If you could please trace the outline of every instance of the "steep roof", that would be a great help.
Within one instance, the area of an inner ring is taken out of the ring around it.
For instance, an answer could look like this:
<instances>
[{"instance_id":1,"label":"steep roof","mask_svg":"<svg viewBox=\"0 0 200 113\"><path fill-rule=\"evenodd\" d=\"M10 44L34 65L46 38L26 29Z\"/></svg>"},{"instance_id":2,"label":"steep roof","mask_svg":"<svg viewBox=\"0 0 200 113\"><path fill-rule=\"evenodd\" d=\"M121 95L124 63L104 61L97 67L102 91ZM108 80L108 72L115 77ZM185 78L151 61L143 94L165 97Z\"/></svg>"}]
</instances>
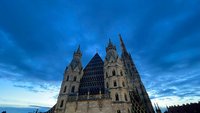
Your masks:
<instances>
[{"instance_id":1,"label":"steep roof","mask_svg":"<svg viewBox=\"0 0 200 113\"><path fill-rule=\"evenodd\" d=\"M79 93L79 95L87 95L88 91L90 92L90 96L91 95L99 94L100 89L103 95L105 89L104 88L104 80L103 67L104 63L102 59L101 58L97 52L87 65L84 70L84 73L82 78L80 82Z\"/></svg>"}]
</instances>

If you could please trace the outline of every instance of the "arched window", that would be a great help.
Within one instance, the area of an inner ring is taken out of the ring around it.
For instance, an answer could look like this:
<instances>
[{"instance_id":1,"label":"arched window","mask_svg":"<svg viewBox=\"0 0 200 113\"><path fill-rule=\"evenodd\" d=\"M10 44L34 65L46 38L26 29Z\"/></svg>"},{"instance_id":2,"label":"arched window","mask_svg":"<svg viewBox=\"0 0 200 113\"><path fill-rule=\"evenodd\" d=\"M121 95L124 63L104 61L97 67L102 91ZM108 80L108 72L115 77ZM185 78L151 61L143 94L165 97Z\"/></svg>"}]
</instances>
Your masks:
<instances>
[{"instance_id":1,"label":"arched window","mask_svg":"<svg viewBox=\"0 0 200 113\"><path fill-rule=\"evenodd\" d=\"M121 113L121 111L119 110L117 110L117 113Z\"/></svg>"},{"instance_id":2,"label":"arched window","mask_svg":"<svg viewBox=\"0 0 200 113\"><path fill-rule=\"evenodd\" d=\"M112 71L112 72L113 77L114 76L116 75L115 70Z\"/></svg>"},{"instance_id":3,"label":"arched window","mask_svg":"<svg viewBox=\"0 0 200 113\"><path fill-rule=\"evenodd\" d=\"M108 73L106 71L106 78L108 78Z\"/></svg>"},{"instance_id":4,"label":"arched window","mask_svg":"<svg viewBox=\"0 0 200 113\"><path fill-rule=\"evenodd\" d=\"M123 80L122 85L124 88L125 86L125 84Z\"/></svg>"},{"instance_id":5,"label":"arched window","mask_svg":"<svg viewBox=\"0 0 200 113\"><path fill-rule=\"evenodd\" d=\"M115 94L115 100L118 101L119 101L119 95L117 94Z\"/></svg>"},{"instance_id":6,"label":"arched window","mask_svg":"<svg viewBox=\"0 0 200 113\"><path fill-rule=\"evenodd\" d=\"M69 77L68 75L66 81L69 81Z\"/></svg>"},{"instance_id":7,"label":"arched window","mask_svg":"<svg viewBox=\"0 0 200 113\"><path fill-rule=\"evenodd\" d=\"M66 92L67 86L65 86L63 92L64 94Z\"/></svg>"},{"instance_id":8,"label":"arched window","mask_svg":"<svg viewBox=\"0 0 200 113\"><path fill-rule=\"evenodd\" d=\"M73 81L76 81L76 78L78 77L75 76Z\"/></svg>"},{"instance_id":9,"label":"arched window","mask_svg":"<svg viewBox=\"0 0 200 113\"><path fill-rule=\"evenodd\" d=\"M124 94L125 101L127 101L127 96L128 95Z\"/></svg>"},{"instance_id":10,"label":"arched window","mask_svg":"<svg viewBox=\"0 0 200 113\"><path fill-rule=\"evenodd\" d=\"M61 100L60 107L63 107L63 104L64 100Z\"/></svg>"},{"instance_id":11,"label":"arched window","mask_svg":"<svg viewBox=\"0 0 200 113\"><path fill-rule=\"evenodd\" d=\"M109 87L109 85L107 81L106 86L108 89Z\"/></svg>"},{"instance_id":12,"label":"arched window","mask_svg":"<svg viewBox=\"0 0 200 113\"><path fill-rule=\"evenodd\" d=\"M72 86L71 93L74 93L75 89L75 86Z\"/></svg>"},{"instance_id":13,"label":"arched window","mask_svg":"<svg viewBox=\"0 0 200 113\"><path fill-rule=\"evenodd\" d=\"M115 88L117 85L117 84L116 80L114 80L113 85Z\"/></svg>"}]
</instances>

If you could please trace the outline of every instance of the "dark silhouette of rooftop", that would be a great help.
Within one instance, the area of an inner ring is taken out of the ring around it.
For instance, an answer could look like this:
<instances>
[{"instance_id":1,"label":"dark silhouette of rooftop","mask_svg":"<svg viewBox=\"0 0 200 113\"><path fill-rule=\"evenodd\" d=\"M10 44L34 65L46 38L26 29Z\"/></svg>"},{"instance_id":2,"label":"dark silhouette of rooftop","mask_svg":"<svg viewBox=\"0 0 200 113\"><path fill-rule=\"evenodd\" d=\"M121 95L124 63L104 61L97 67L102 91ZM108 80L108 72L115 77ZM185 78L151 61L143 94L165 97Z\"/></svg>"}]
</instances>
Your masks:
<instances>
[{"instance_id":1,"label":"dark silhouette of rooftop","mask_svg":"<svg viewBox=\"0 0 200 113\"><path fill-rule=\"evenodd\" d=\"M184 104L180 106L179 105L175 106L176 105L172 106L167 107L167 111L163 112L166 113L200 113L200 102L196 103Z\"/></svg>"},{"instance_id":2,"label":"dark silhouette of rooftop","mask_svg":"<svg viewBox=\"0 0 200 113\"><path fill-rule=\"evenodd\" d=\"M105 91L104 84L104 78L103 67L104 63L100 56L99 56L97 52L87 65L84 70L84 73L82 78L80 82L79 95L87 95L88 91L89 92L91 96L92 95L99 94L99 93L101 89L101 93L104 94L104 89Z\"/></svg>"}]
</instances>

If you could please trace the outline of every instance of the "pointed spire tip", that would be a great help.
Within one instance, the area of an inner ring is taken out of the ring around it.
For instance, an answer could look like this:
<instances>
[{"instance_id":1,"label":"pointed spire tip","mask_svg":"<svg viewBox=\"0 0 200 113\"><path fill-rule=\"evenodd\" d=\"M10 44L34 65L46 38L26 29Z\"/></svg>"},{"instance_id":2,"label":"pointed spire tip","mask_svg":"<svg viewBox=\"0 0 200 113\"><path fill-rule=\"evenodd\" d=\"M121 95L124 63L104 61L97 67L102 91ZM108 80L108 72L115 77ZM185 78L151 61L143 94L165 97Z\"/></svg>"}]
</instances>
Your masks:
<instances>
[{"instance_id":1,"label":"pointed spire tip","mask_svg":"<svg viewBox=\"0 0 200 113\"><path fill-rule=\"evenodd\" d=\"M119 32L118 36L121 38L121 34Z\"/></svg>"},{"instance_id":2,"label":"pointed spire tip","mask_svg":"<svg viewBox=\"0 0 200 113\"><path fill-rule=\"evenodd\" d=\"M109 41L108 45L112 45L112 42L110 38L109 37Z\"/></svg>"},{"instance_id":3,"label":"pointed spire tip","mask_svg":"<svg viewBox=\"0 0 200 113\"><path fill-rule=\"evenodd\" d=\"M128 53L126 49L125 45L122 38L121 34L119 34L120 44L122 52L123 53L129 54Z\"/></svg>"},{"instance_id":4,"label":"pointed spire tip","mask_svg":"<svg viewBox=\"0 0 200 113\"><path fill-rule=\"evenodd\" d=\"M76 50L77 53L81 53L80 47L80 43L78 46L77 52Z\"/></svg>"}]
</instances>

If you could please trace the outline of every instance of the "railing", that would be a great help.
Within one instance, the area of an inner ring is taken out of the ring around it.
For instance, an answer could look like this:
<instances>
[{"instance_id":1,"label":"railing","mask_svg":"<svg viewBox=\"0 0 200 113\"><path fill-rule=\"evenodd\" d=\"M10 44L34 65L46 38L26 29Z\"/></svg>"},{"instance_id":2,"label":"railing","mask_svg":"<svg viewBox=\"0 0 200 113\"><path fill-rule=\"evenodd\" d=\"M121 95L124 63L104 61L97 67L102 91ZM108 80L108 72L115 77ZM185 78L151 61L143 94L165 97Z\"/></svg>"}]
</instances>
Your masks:
<instances>
[{"instance_id":1,"label":"railing","mask_svg":"<svg viewBox=\"0 0 200 113\"><path fill-rule=\"evenodd\" d=\"M100 94L96 95L84 95L74 96L70 96L68 97L68 101L72 101L83 100L92 100L105 99L109 99L110 97L110 95L108 94Z\"/></svg>"}]
</instances>

